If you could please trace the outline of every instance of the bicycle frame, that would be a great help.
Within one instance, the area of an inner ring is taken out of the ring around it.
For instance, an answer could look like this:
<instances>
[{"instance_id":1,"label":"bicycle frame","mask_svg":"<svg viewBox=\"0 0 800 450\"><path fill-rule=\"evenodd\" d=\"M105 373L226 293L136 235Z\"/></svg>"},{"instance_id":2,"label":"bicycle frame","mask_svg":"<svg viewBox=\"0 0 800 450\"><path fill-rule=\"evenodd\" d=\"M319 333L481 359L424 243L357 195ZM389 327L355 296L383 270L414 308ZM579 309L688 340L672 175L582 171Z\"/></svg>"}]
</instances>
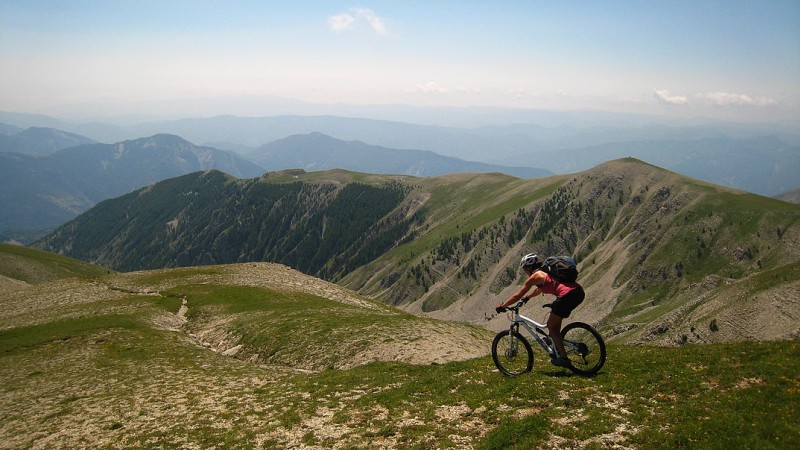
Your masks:
<instances>
[{"instance_id":1,"label":"bicycle frame","mask_svg":"<svg viewBox=\"0 0 800 450\"><path fill-rule=\"evenodd\" d=\"M516 308L511 311L513 312L512 323L510 327L509 332L519 329L519 325L521 325L533 336L536 341L546 352L552 356L555 354L555 350L553 346L538 335L540 334L548 336L548 340L550 340L549 336L545 334L542 328L546 328L546 324L543 324L536 321L519 313L519 308Z\"/></svg>"}]
</instances>

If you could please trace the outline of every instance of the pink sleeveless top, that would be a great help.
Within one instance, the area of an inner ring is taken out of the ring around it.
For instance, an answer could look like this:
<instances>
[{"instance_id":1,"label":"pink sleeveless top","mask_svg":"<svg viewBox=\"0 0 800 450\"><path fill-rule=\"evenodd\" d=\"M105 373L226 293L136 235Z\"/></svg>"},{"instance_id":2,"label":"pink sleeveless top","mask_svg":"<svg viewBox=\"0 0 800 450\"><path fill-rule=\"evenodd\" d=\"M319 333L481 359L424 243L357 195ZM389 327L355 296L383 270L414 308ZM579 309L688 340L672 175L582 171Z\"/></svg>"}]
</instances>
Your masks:
<instances>
[{"instance_id":1,"label":"pink sleeveless top","mask_svg":"<svg viewBox=\"0 0 800 450\"><path fill-rule=\"evenodd\" d=\"M578 286L577 283L560 283L553 279L550 275L545 273L546 277L546 281L542 284L537 286L543 293L548 294L554 295L559 298L560 298L566 295Z\"/></svg>"}]
</instances>

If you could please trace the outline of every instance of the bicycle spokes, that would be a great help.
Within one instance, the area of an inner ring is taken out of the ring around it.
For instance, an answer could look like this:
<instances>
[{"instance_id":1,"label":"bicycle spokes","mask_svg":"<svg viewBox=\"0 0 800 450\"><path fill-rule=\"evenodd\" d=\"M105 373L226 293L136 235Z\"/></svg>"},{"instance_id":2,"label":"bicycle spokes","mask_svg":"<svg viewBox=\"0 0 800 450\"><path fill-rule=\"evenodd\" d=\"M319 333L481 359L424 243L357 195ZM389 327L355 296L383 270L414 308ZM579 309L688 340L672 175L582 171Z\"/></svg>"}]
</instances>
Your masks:
<instances>
[{"instance_id":1,"label":"bicycle spokes","mask_svg":"<svg viewBox=\"0 0 800 450\"><path fill-rule=\"evenodd\" d=\"M495 363L499 370L506 376L517 376L531 370L533 361L533 353L529 343L518 333L512 331L510 332L501 332L496 335L492 345L492 356Z\"/></svg>"},{"instance_id":2,"label":"bicycle spokes","mask_svg":"<svg viewBox=\"0 0 800 450\"><path fill-rule=\"evenodd\" d=\"M586 357L589 352L587 346L581 343L571 342L565 341L564 344L567 351L567 357L571 360L570 355L575 355L579 357L583 360L583 364L588 364Z\"/></svg>"},{"instance_id":3,"label":"bicycle spokes","mask_svg":"<svg viewBox=\"0 0 800 450\"><path fill-rule=\"evenodd\" d=\"M605 344L600 335L590 326L581 322L576 322L568 325L561 331L564 336L564 343L567 350L567 355L573 362L573 371L582 375L586 375L591 376L598 372L605 362L606 354Z\"/></svg>"},{"instance_id":4,"label":"bicycle spokes","mask_svg":"<svg viewBox=\"0 0 800 450\"><path fill-rule=\"evenodd\" d=\"M591 352L588 346L584 343L580 342L565 342L565 347L569 348L568 353L571 352L579 355L583 357L588 356Z\"/></svg>"}]
</instances>

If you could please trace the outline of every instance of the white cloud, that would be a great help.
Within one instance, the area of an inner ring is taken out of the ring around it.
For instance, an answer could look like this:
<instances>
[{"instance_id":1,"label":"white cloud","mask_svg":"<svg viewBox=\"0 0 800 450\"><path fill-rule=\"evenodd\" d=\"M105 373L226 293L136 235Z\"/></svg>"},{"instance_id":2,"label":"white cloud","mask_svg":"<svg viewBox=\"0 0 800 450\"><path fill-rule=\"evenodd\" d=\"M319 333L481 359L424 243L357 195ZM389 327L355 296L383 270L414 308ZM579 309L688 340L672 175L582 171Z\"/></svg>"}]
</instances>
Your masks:
<instances>
[{"instance_id":1,"label":"white cloud","mask_svg":"<svg viewBox=\"0 0 800 450\"><path fill-rule=\"evenodd\" d=\"M777 101L773 99L765 97L752 97L745 94L741 94L722 92L706 92L692 95L693 102L703 105L707 105L719 107L754 106L761 107L777 105ZM684 106L689 105L689 98L685 96L672 95L666 90L662 89L660 90L654 90L654 94L658 101L663 104Z\"/></svg>"},{"instance_id":2,"label":"white cloud","mask_svg":"<svg viewBox=\"0 0 800 450\"><path fill-rule=\"evenodd\" d=\"M379 17L371 10L367 9L357 8L352 10L357 14L357 16L366 20L369 24L372 29L378 34L382 36L388 36L388 30L383 20Z\"/></svg>"},{"instance_id":3,"label":"white cloud","mask_svg":"<svg viewBox=\"0 0 800 450\"><path fill-rule=\"evenodd\" d=\"M775 105L778 103L774 99L763 97L754 98L744 94L740 94L721 92L708 92L706 93L696 94L696 97L712 105L717 106L768 106Z\"/></svg>"},{"instance_id":4,"label":"white cloud","mask_svg":"<svg viewBox=\"0 0 800 450\"><path fill-rule=\"evenodd\" d=\"M409 92L434 93L437 94L445 94L449 92L449 89L441 86L437 83L433 81L431 81L424 83L419 83L406 90Z\"/></svg>"},{"instance_id":5,"label":"white cloud","mask_svg":"<svg viewBox=\"0 0 800 450\"><path fill-rule=\"evenodd\" d=\"M654 90L654 94L658 101L663 104L684 106L689 104L687 96L671 96L667 90L662 89L660 90Z\"/></svg>"},{"instance_id":6,"label":"white cloud","mask_svg":"<svg viewBox=\"0 0 800 450\"><path fill-rule=\"evenodd\" d=\"M381 36L389 36L389 32L384 20L369 9L359 8L352 8L349 13L342 13L328 18L328 23L331 30L335 32L339 33L351 30L356 26L359 21L365 21L374 32Z\"/></svg>"},{"instance_id":7,"label":"white cloud","mask_svg":"<svg viewBox=\"0 0 800 450\"><path fill-rule=\"evenodd\" d=\"M340 33L345 31L352 27L356 19L352 16L346 13L342 13L328 18L328 23L331 29L335 32Z\"/></svg>"}]
</instances>

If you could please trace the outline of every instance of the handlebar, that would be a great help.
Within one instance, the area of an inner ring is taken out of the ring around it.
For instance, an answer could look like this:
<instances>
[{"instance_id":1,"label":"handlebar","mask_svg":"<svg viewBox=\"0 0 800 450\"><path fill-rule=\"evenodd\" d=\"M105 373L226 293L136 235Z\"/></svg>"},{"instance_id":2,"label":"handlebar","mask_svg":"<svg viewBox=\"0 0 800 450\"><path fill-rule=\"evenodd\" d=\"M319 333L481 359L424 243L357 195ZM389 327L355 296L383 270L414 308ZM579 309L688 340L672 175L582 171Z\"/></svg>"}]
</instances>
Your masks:
<instances>
[{"instance_id":1,"label":"handlebar","mask_svg":"<svg viewBox=\"0 0 800 450\"><path fill-rule=\"evenodd\" d=\"M496 310L499 313L508 311L512 311L518 313L520 308L526 304L532 297L522 297L517 303L512 306L501 307L497 307ZM552 303L542 304L542 308L552 308L553 304Z\"/></svg>"}]
</instances>

